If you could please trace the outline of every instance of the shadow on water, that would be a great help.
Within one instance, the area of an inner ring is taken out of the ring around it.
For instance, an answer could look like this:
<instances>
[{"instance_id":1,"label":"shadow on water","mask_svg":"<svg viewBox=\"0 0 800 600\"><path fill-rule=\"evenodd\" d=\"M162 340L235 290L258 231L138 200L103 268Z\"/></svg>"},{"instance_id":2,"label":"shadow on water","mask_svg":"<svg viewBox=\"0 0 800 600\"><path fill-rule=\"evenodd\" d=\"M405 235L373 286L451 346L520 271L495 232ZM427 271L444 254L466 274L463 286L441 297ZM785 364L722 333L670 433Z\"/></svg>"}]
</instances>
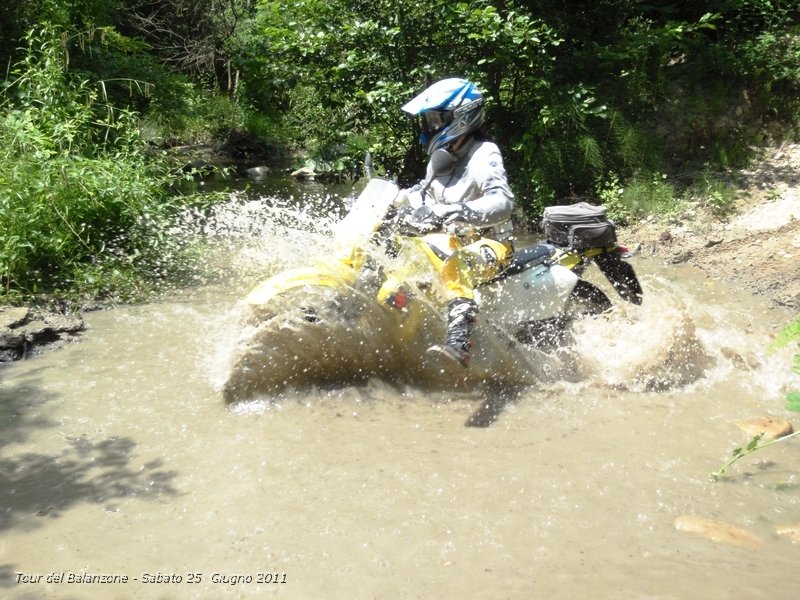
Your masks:
<instances>
[{"instance_id":1,"label":"shadow on water","mask_svg":"<svg viewBox=\"0 0 800 600\"><path fill-rule=\"evenodd\" d=\"M522 388L512 388L505 386L490 386L481 393L481 401L480 406L469 416L464 425L468 427L486 428L492 425L500 416L506 407L517 400L522 392Z\"/></svg>"},{"instance_id":2,"label":"shadow on water","mask_svg":"<svg viewBox=\"0 0 800 600\"><path fill-rule=\"evenodd\" d=\"M136 443L129 438L109 438L95 442L85 436L67 439L68 445L56 454L27 453L11 458L0 458L0 504L4 508L0 518L0 530L9 528L32 515L44 518L56 518L71 506L81 502L103 504L106 510L115 511L114 501L125 497L152 498L178 494L171 484L177 472L162 470L163 464L160 460L150 461L140 470L134 470L129 466Z\"/></svg>"},{"instance_id":3,"label":"shadow on water","mask_svg":"<svg viewBox=\"0 0 800 600\"><path fill-rule=\"evenodd\" d=\"M0 389L0 449L12 444L25 442L28 438L30 431L35 430L56 427L57 423L44 414L36 414L37 410L48 402L54 399L55 394L44 392L38 384L37 370L33 370L26 383L10 388ZM1 366L0 371L1 375L6 366Z\"/></svg>"},{"instance_id":4,"label":"shadow on water","mask_svg":"<svg viewBox=\"0 0 800 600\"><path fill-rule=\"evenodd\" d=\"M37 430L56 428L58 423L40 413L57 395L42 390L35 375L17 385L4 387L0 392L0 449L6 452L0 458L0 531L18 527L29 529L43 525L47 519L57 518L71 507L83 502L100 504L108 511L116 511L115 500L131 497L157 499L162 496L179 494L171 483L178 473L165 469L161 460L151 461L140 467L131 466L137 443L129 437L110 437L96 441L85 435L64 438L67 444L58 452L21 452L14 454L8 452L9 446L27 442ZM5 575L11 567L0 564L0 575Z\"/></svg>"}]
</instances>

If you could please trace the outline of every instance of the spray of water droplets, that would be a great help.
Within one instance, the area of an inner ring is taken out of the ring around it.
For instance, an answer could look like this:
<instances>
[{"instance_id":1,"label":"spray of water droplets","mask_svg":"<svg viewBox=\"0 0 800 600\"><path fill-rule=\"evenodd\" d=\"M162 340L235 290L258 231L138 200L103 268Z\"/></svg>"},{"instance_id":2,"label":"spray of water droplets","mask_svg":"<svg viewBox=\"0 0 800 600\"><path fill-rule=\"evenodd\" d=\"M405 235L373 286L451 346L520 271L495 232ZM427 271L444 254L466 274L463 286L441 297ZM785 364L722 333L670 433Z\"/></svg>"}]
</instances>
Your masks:
<instances>
[{"instance_id":1,"label":"spray of water droplets","mask_svg":"<svg viewBox=\"0 0 800 600\"><path fill-rule=\"evenodd\" d=\"M574 349L584 373L585 381L633 391L677 391L691 387L709 387L738 373L744 374L744 382L760 395L779 396L785 388L789 376L788 359L785 353L772 354L768 351L769 337L757 328L741 327L747 308L728 304L719 305L702 296L688 283L670 281L655 273L643 278L645 300L641 306L619 303L608 313L581 321L575 326Z\"/></svg>"},{"instance_id":2,"label":"spray of water droplets","mask_svg":"<svg viewBox=\"0 0 800 600\"><path fill-rule=\"evenodd\" d=\"M430 387L447 381L440 370L426 368L423 360L426 347L442 338L443 322L436 306L428 305L429 319L414 338L398 337L396 325L368 294L358 290L336 293L329 289L297 289L275 301L270 313L255 319L241 299L256 283L285 270L323 263L333 250L333 233L347 200L325 195L301 202L276 198L251 199L233 194L229 201L202 212L186 212L181 229L204 237L208 263L235 292L228 309L220 312L212 328L214 352L209 355L208 371L215 386L224 390L236 370L236 377L250 378L252 385L272 393L304 385L350 384L376 377ZM691 289L656 274L644 276L645 300L641 307L618 301L609 313L576 322L567 347L541 352L510 343L508 337L490 329L491 315L481 315L484 326L476 337L473 370L449 382L462 389L496 379L529 385L566 380L584 385L601 385L635 391L668 391L720 381L737 369L747 369L758 389L779 395L786 385L786 358L766 356L766 342L735 326L729 308L719 307L693 295ZM383 267L389 271L399 266L382 256Z\"/></svg>"}]
</instances>

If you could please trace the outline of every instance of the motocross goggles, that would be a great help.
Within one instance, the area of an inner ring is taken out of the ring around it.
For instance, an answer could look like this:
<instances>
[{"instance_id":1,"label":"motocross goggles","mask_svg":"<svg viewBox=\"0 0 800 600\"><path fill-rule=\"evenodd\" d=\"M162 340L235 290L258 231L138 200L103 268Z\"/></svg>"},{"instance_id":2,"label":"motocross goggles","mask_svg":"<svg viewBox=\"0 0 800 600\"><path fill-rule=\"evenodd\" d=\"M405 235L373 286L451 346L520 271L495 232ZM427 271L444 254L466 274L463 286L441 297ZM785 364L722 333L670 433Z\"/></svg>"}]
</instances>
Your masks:
<instances>
[{"instance_id":1,"label":"motocross goggles","mask_svg":"<svg viewBox=\"0 0 800 600\"><path fill-rule=\"evenodd\" d=\"M453 110L430 110L421 114L421 127L423 132L429 135L433 135L451 123L453 119Z\"/></svg>"}]
</instances>

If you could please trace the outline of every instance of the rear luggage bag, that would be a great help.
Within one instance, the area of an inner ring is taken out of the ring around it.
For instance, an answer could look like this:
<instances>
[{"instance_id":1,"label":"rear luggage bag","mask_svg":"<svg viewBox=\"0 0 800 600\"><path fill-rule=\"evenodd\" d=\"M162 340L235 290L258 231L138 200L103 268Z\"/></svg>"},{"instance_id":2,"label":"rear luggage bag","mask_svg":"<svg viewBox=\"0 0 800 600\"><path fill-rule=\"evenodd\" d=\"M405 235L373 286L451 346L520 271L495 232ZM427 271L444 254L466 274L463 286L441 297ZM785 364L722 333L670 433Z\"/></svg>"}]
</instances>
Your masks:
<instances>
[{"instance_id":1,"label":"rear luggage bag","mask_svg":"<svg viewBox=\"0 0 800 600\"><path fill-rule=\"evenodd\" d=\"M548 242L560 246L566 246L578 250L609 246L617 242L615 223L607 219L605 207L592 205L585 202L581 202L570 205L545 207L544 212L543 225Z\"/></svg>"}]
</instances>

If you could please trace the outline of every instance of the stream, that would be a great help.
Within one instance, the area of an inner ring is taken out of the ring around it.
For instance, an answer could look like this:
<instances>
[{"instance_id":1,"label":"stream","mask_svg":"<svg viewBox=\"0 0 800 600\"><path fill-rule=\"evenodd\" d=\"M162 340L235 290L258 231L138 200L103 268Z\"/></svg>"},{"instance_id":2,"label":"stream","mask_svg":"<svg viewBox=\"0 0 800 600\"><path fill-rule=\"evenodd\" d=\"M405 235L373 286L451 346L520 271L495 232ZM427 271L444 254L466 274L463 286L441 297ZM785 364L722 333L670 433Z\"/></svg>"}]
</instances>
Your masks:
<instances>
[{"instance_id":1,"label":"stream","mask_svg":"<svg viewBox=\"0 0 800 600\"><path fill-rule=\"evenodd\" d=\"M786 391L800 388L789 351L768 352L771 337L795 316L689 268L633 258L646 294L642 307L622 306L579 325L565 372L509 395L487 389L455 392L377 380L293 391L227 406L219 393L237 341L236 320L242 296L265 275L305 263L325 248L328 221L267 190L232 199L203 224L210 277L206 285L171 292L156 302L86 313L87 328L78 344L0 368L0 596L13 599L351 598L518 598L787 599L800 597L800 545L775 533L781 526L800 523L800 438L772 446L736 462L718 482L708 476L751 438L735 422L754 416L792 417L783 409ZM676 519L688 516L707 518L743 527L752 536L747 543L727 543L675 527ZM320 186L308 184L295 191L318 208L342 202Z\"/></svg>"}]
</instances>

